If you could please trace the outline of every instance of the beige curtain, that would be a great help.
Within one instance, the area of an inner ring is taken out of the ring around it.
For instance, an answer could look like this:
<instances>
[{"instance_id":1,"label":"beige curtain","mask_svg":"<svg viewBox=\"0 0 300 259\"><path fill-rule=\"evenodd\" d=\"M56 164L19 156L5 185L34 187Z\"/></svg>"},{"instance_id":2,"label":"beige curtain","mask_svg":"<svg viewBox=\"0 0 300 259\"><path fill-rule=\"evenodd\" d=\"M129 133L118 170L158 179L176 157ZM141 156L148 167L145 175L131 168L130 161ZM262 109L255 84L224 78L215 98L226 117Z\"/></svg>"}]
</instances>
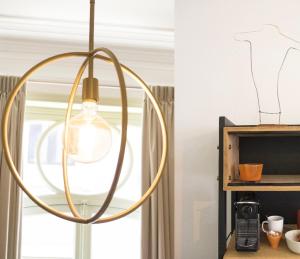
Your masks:
<instances>
[{"instance_id":1,"label":"beige curtain","mask_svg":"<svg viewBox=\"0 0 300 259\"><path fill-rule=\"evenodd\" d=\"M168 132L169 150L165 171L157 189L152 195L149 201L146 202L142 208L142 259L174 259L174 88L170 87L151 87L155 96L160 103L166 122ZM162 147L162 143L160 127L155 111L150 100L146 97L144 107L143 129L142 172L142 189L143 193L148 189L156 174L160 162Z\"/></svg>"},{"instance_id":2,"label":"beige curtain","mask_svg":"<svg viewBox=\"0 0 300 259\"><path fill-rule=\"evenodd\" d=\"M20 258L20 244L19 240L20 234L20 218L21 206L20 191L12 177L7 166L4 155L2 145L2 140L0 140L0 259L16 259ZM21 168L22 133L25 99L25 89L23 88L18 95L13 105L9 122L9 140L12 157L19 172ZM6 102L10 93L16 84L19 78L16 77L0 76L0 117L1 121Z\"/></svg>"}]
</instances>

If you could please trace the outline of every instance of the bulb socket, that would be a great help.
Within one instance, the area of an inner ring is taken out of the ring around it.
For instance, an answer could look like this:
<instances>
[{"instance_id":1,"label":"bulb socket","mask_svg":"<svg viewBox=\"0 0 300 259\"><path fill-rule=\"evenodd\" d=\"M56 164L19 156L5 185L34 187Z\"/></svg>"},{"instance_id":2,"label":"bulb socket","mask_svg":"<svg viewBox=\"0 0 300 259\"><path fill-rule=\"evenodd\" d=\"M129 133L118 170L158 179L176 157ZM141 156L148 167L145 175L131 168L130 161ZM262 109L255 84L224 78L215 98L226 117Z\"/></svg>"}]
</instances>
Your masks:
<instances>
[{"instance_id":1,"label":"bulb socket","mask_svg":"<svg viewBox=\"0 0 300 259\"><path fill-rule=\"evenodd\" d=\"M98 79L94 78L86 78L83 80L82 97L82 101L85 102L94 102L98 103L99 101L99 86L98 88L99 82L98 84Z\"/></svg>"}]
</instances>

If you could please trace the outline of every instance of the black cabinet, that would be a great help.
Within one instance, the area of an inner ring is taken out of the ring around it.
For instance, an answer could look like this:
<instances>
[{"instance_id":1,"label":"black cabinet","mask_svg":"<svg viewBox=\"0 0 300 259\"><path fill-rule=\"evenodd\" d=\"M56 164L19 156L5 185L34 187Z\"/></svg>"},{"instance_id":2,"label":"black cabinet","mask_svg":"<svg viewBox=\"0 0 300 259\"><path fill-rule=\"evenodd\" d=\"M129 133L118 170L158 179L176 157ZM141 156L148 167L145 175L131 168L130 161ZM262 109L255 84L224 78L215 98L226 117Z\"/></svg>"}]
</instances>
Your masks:
<instances>
[{"instance_id":1,"label":"black cabinet","mask_svg":"<svg viewBox=\"0 0 300 259\"><path fill-rule=\"evenodd\" d=\"M296 125L267 125L255 126L235 125L231 121L224 117L220 117L219 120L219 198L219 259L223 258L226 251L227 240L229 236L234 230L234 210L233 203L238 200L243 196L245 192L254 192L261 205L261 219L264 220L267 215L282 215L285 219L285 224L296 224L296 212L300 207L300 126ZM264 163L262 180L258 182L243 182L239 180L239 174L238 167L239 163ZM227 222L231 221L231 229L228 229ZM230 215L231 219L226 219L227 215Z\"/></svg>"}]
</instances>

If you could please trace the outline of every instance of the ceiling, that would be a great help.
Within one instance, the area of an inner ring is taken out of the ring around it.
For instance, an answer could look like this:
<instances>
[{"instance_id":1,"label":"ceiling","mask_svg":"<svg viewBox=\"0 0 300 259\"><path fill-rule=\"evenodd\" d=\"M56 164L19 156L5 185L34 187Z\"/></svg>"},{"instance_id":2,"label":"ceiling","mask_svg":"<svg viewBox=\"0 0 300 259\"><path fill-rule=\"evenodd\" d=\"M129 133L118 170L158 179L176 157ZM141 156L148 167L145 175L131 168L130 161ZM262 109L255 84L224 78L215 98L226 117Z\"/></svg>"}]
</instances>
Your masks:
<instances>
[{"instance_id":1,"label":"ceiling","mask_svg":"<svg viewBox=\"0 0 300 259\"><path fill-rule=\"evenodd\" d=\"M88 36L89 0L0 0L0 74L22 75L28 68L43 59L58 53L74 51L87 51ZM126 64L135 71L150 84L157 85L173 85L174 49L174 0L111 0L107 1L101 0L96 0L95 47L108 47L117 55L121 62ZM41 82L58 82L67 83L72 82L76 70L81 63L72 59L50 66L33 75L32 79ZM105 71L105 76L100 77L103 85L114 85L116 80L113 70L102 64L95 64L97 71ZM134 81L127 84L134 86Z\"/></svg>"},{"instance_id":2,"label":"ceiling","mask_svg":"<svg viewBox=\"0 0 300 259\"><path fill-rule=\"evenodd\" d=\"M96 0L96 23L113 25L132 26L154 28L166 30L174 30L174 0L119 0L111 0L107 1L101 0ZM79 22L88 21L89 11L89 0L8 0L0 0L0 16L11 16L50 19L68 21L75 21Z\"/></svg>"}]
</instances>

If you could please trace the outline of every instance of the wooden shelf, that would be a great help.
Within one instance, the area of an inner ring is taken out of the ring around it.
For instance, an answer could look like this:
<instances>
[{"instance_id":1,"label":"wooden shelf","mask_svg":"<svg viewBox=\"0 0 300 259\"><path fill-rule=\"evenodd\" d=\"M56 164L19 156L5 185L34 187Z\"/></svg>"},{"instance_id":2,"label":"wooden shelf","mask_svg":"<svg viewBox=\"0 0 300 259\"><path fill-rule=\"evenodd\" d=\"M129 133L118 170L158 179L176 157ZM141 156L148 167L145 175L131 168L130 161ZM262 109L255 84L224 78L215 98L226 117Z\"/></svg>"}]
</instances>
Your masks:
<instances>
[{"instance_id":1,"label":"wooden shelf","mask_svg":"<svg viewBox=\"0 0 300 259\"><path fill-rule=\"evenodd\" d=\"M260 125L256 126L238 126L226 127L224 128L224 132L231 133L270 133L270 134L277 133L281 133L283 134L288 133L288 134L292 132L300 134L300 125Z\"/></svg>"},{"instance_id":2,"label":"wooden shelf","mask_svg":"<svg viewBox=\"0 0 300 259\"><path fill-rule=\"evenodd\" d=\"M225 254L224 259L240 259L245 258L266 259L281 259L300 258L300 255L294 253L289 250L284 239L281 240L280 245L278 249L274 249L270 247L268 242L264 233L261 234L261 238L260 249L256 252L239 252L235 250L235 239L233 234L231 238L229 245ZM293 226L287 226L285 231L296 228Z\"/></svg>"},{"instance_id":3,"label":"wooden shelf","mask_svg":"<svg viewBox=\"0 0 300 259\"><path fill-rule=\"evenodd\" d=\"M266 190L273 191L300 191L300 174L298 175L288 175L284 174L282 175L263 175L261 181L257 182L248 182L237 180L233 180L224 188L225 190L240 191L268 191Z\"/></svg>"}]
</instances>

